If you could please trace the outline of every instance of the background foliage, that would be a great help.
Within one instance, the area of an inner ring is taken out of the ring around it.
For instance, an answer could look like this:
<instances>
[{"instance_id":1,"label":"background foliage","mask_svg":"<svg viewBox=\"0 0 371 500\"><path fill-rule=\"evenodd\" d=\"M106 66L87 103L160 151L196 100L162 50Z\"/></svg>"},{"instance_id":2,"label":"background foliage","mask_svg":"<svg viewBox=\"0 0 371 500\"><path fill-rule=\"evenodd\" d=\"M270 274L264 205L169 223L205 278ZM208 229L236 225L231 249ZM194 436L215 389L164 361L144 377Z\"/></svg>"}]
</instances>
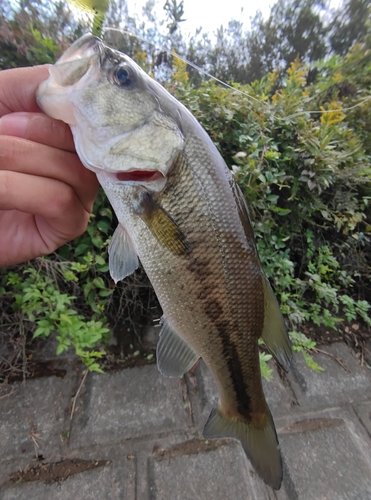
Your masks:
<instances>
[{"instance_id":1,"label":"background foliage","mask_svg":"<svg viewBox=\"0 0 371 500\"><path fill-rule=\"evenodd\" d=\"M227 30L219 29L214 43L202 31L185 41L179 27L183 17L183 2L166 1L167 23L164 29L151 15L151 3L147 5L141 20L129 16L125 3L114 3L106 21L107 25L127 28L154 43L166 42L167 47L183 54L219 77L233 83L229 89L209 81L169 52L157 51L137 38L111 32L109 41L135 58L147 71L161 76L169 90L193 112L208 132L232 170L248 201L262 264L278 296L289 324L295 350L301 350L312 367L318 369L307 352L316 345L303 334L308 323L333 332L341 332L351 321L370 328L371 207L371 31L368 23L369 1L349 0L338 10L331 13L322 2L298 0L278 0L266 22L258 13L249 31L244 31L239 21L232 21ZM117 221L104 195L100 193L86 233L51 256L10 269L0 270L1 324L15 333L14 338L46 337L53 331L57 332L59 354L72 346L90 369L100 371L100 359L105 359L110 332L126 321L130 323L139 316L147 323L160 315L151 286L142 270L115 287L108 276L107 247ZM73 17L65 4L26 0L18 10L5 1L0 8L0 65L1 69L54 61L67 46L89 28L86 20Z\"/></svg>"}]
</instances>

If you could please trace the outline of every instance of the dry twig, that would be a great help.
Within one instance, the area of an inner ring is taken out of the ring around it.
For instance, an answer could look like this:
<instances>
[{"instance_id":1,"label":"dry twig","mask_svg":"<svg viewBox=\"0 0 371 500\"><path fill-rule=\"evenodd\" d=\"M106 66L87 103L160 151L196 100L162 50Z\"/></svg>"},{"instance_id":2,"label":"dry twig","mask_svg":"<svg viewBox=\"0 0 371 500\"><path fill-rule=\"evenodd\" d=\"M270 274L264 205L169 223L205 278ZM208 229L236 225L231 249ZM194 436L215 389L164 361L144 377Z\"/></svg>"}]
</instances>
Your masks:
<instances>
[{"instance_id":1,"label":"dry twig","mask_svg":"<svg viewBox=\"0 0 371 500\"><path fill-rule=\"evenodd\" d=\"M326 355L334 359L343 369L349 373L351 373L351 371L345 363L337 356L333 354L326 351L322 350L318 348L314 348L315 352L321 353Z\"/></svg>"},{"instance_id":2,"label":"dry twig","mask_svg":"<svg viewBox=\"0 0 371 500\"><path fill-rule=\"evenodd\" d=\"M77 399L84 383L88 373L88 369L86 369L82 380L78 389L75 396L74 395L73 402L70 416L70 420L72 420L76 405Z\"/></svg>"}]
</instances>

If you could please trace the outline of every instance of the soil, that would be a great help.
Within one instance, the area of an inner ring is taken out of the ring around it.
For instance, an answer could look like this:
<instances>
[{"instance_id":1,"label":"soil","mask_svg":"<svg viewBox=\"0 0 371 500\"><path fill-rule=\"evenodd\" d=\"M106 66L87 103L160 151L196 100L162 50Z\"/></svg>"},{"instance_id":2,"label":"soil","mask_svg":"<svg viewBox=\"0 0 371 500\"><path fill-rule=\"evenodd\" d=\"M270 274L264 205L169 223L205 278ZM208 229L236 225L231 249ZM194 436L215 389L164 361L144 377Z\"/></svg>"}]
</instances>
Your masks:
<instances>
[{"instance_id":1,"label":"soil","mask_svg":"<svg viewBox=\"0 0 371 500\"><path fill-rule=\"evenodd\" d=\"M302 332L310 339L315 341L318 347L336 342L342 342L352 349L356 354L362 367L366 363L371 367L371 329L358 322L346 323L345 322L340 325L337 331L322 325L320 326L310 323L305 324L302 328Z\"/></svg>"},{"instance_id":2,"label":"soil","mask_svg":"<svg viewBox=\"0 0 371 500\"><path fill-rule=\"evenodd\" d=\"M111 311L110 315L112 338L104 348L106 354L99 361L101 368L105 371L116 370L154 363L156 347L159 335L162 312L151 288L149 293L146 289L142 298L146 305L139 307L135 305L123 312ZM56 335L51 334L47 339L33 338L32 323L22 322L23 333L19 334L19 326L12 319L13 327L0 324L0 389L13 382L53 375L62 378L66 375L65 365L66 359L77 359L72 349L61 356L56 355L57 344ZM128 317L123 317L125 313Z\"/></svg>"},{"instance_id":3,"label":"soil","mask_svg":"<svg viewBox=\"0 0 371 500\"><path fill-rule=\"evenodd\" d=\"M48 484L55 482L60 482L76 474L100 467L106 466L110 464L110 461L102 460L97 460L67 459L53 463L43 463L42 457L39 457L40 463L39 463L33 467L18 471L10 475L7 484L14 484L38 481Z\"/></svg>"},{"instance_id":4,"label":"soil","mask_svg":"<svg viewBox=\"0 0 371 500\"><path fill-rule=\"evenodd\" d=\"M186 455L199 454L200 452L211 451L216 449L222 444L229 443L233 441L228 438L207 440L195 438L181 443L176 444L165 450L157 447L153 448L153 454L156 455L157 460L160 459L169 459L170 457L174 457Z\"/></svg>"}]
</instances>

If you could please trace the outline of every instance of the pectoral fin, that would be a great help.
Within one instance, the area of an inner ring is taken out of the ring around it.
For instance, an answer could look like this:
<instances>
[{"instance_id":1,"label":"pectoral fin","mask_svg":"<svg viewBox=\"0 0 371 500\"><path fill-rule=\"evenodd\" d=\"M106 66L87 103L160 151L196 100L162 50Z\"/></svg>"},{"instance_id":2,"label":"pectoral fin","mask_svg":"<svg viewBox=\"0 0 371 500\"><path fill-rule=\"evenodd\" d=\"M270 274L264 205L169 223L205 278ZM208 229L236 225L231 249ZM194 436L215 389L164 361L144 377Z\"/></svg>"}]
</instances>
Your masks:
<instances>
[{"instance_id":1,"label":"pectoral fin","mask_svg":"<svg viewBox=\"0 0 371 500\"><path fill-rule=\"evenodd\" d=\"M199 357L191 348L174 330L169 324L167 320L164 317L162 321L163 326L161 331L156 354L158 368L162 375L171 378L179 378L191 368L197 361Z\"/></svg>"},{"instance_id":2,"label":"pectoral fin","mask_svg":"<svg viewBox=\"0 0 371 500\"><path fill-rule=\"evenodd\" d=\"M160 244L176 255L183 255L191 252L191 248L186 238L186 237L177 224L167 212L159 205L154 201L148 193L143 193L139 207L136 212L146 224L150 231Z\"/></svg>"},{"instance_id":3,"label":"pectoral fin","mask_svg":"<svg viewBox=\"0 0 371 500\"><path fill-rule=\"evenodd\" d=\"M292 356L291 345L280 309L277 300L267 279L264 277L265 314L262 339L269 351L284 370L288 372L291 362Z\"/></svg>"},{"instance_id":4,"label":"pectoral fin","mask_svg":"<svg viewBox=\"0 0 371 500\"><path fill-rule=\"evenodd\" d=\"M137 268L139 264L138 258L132 242L128 234L120 224L116 229L113 235L108 249L109 257L109 269L112 278L116 283L134 272Z\"/></svg>"}]
</instances>

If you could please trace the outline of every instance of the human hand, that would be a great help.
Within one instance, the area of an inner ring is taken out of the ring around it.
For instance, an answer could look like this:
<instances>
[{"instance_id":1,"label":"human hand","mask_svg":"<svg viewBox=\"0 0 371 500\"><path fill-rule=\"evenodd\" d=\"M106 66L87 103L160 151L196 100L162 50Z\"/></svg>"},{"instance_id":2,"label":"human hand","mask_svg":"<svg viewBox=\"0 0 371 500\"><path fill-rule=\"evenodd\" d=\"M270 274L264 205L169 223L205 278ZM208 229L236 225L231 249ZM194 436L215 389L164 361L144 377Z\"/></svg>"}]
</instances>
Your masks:
<instances>
[{"instance_id":1,"label":"human hand","mask_svg":"<svg viewBox=\"0 0 371 500\"><path fill-rule=\"evenodd\" d=\"M70 128L64 123L53 119L40 112L36 102L36 91L40 83L48 77L47 66L39 66L31 68L23 68L0 71L0 267L14 265L54 251L59 247L83 233L86 228L98 188L96 176L82 165L76 154Z\"/></svg>"}]
</instances>

